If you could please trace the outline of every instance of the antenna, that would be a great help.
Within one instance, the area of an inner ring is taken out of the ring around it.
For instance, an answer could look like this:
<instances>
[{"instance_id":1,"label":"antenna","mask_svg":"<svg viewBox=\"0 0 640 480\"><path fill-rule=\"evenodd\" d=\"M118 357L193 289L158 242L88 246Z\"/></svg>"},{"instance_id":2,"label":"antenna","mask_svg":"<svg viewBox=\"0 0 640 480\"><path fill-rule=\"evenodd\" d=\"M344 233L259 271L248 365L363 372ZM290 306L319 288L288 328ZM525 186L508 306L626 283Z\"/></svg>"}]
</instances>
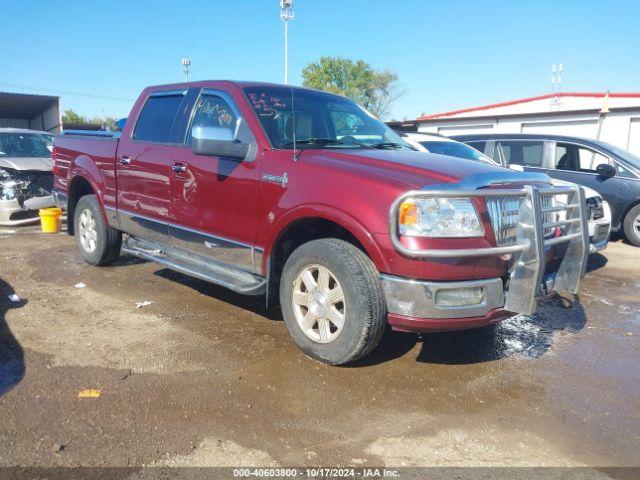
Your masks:
<instances>
[{"instance_id":1,"label":"antenna","mask_svg":"<svg viewBox=\"0 0 640 480\"><path fill-rule=\"evenodd\" d=\"M189 77L191 61L189 58L181 58L181 63L183 67L183 71L185 76L185 83L189 82Z\"/></svg>"},{"instance_id":2,"label":"antenna","mask_svg":"<svg viewBox=\"0 0 640 480\"><path fill-rule=\"evenodd\" d=\"M288 21L294 19L293 0L280 0L280 17L284 24L284 83L288 85Z\"/></svg>"}]
</instances>

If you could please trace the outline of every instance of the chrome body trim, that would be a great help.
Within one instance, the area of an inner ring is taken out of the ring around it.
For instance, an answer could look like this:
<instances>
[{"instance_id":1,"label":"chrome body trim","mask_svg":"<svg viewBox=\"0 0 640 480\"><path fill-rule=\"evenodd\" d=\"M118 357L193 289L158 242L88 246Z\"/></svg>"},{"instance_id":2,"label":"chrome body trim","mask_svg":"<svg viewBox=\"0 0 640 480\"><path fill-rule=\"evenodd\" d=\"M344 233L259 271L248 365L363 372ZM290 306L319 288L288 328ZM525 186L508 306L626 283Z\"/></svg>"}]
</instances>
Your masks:
<instances>
[{"instance_id":1,"label":"chrome body trim","mask_svg":"<svg viewBox=\"0 0 640 480\"><path fill-rule=\"evenodd\" d=\"M121 230L121 229L117 214L117 210L113 207L104 205L104 207L106 216L107 224L112 228L116 229Z\"/></svg>"},{"instance_id":2,"label":"chrome body trim","mask_svg":"<svg viewBox=\"0 0 640 480\"><path fill-rule=\"evenodd\" d=\"M116 217L117 223L123 232L158 242L168 243L169 223L161 220L136 213L121 209L116 209Z\"/></svg>"},{"instance_id":3,"label":"chrome body trim","mask_svg":"<svg viewBox=\"0 0 640 480\"><path fill-rule=\"evenodd\" d=\"M498 278L468 281L452 282L433 282L409 279L385 274L381 274L380 277L387 304L388 312L405 316L420 318L464 318L484 316L494 309L503 307L505 302L504 288L502 279ZM460 288L483 288L482 302L478 304L458 307L444 307L436 304L436 293L442 290L462 289Z\"/></svg>"},{"instance_id":4,"label":"chrome body trim","mask_svg":"<svg viewBox=\"0 0 640 480\"><path fill-rule=\"evenodd\" d=\"M258 275L262 275L262 261L263 249L252 245L218 236L198 230L149 217L125 210L105 207L110 226L136 236L199 255Z\"/></svg>"},{"instance_id":5,"label":"chrome body trim","mask_svg":"<svg viewBox=\"0 0 640 480\"><path fill-rule=\"evenodd\" d=\"M173 224L169 224L169 231L170 243L177 248L192 252L202 256L252 272L254 271L253 256L254 247L235 241L230 240L187 227Z\"/></svg>"},{"instance_id":6,"label":"chrome body trim","mask_svg":"<svg viewBox=\"0 0 640 480\"><path fill-rule=\"evenodd\" d=\"M590 249L587 214L584 190L579 186L556 187L529 185L516 189L469 189L469 185L487 186L497 184L488 182L482 185L484 178L471 178L459 183L446 186L434 186L420 190L406 192L394 201L389 211L389 228L391 242L401 254L414 258L455 258L510 254L514 255L509 273L508 291L505 297L504 308L512 312L530 314L535 311L536 297L541 291L541 285L545 270L545 249L560 244L568 244L556 276L555 289L577 293L584 275ZM469 249L428 249L414 250L404 245L400 238L397 221L399 208L402 202L410 197L427 198L458 198L517 197L521 198L515 243L511 245ZM563 209L551 205L550 198L556 195L567 195L569 206ZM557 228L561 224L565 226L560 235L549 238L545 238L545 230ZM559 221L545 221L551 212L565 211L565 217ZM525 174L520 181L525 180L529 182L537 180ZM542 180L549 178L545 175L536 177ZM503 187L505 182L498 181Z\"/></svg>"}]
</instances>

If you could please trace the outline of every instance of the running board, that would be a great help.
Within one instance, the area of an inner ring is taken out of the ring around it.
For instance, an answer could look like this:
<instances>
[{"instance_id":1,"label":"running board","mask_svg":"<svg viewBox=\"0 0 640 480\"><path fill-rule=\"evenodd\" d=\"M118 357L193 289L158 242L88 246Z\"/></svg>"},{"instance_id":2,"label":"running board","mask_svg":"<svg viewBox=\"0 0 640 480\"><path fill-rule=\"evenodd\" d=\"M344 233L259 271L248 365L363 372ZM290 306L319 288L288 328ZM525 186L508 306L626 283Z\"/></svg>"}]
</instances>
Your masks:
<instances>
[{"instance_id":1,"label":"running board","mask_svg":"<svg viewBox=\"0 0 640 480\"><path fill-rule=\"evenodd\" d=\"M263 295L266 290L266 279L250 272L172 247L155 242L141 239L134 236L128 236L122 247L122 252L135 256L139 258L157 263L171 269L202 280L219 285L244 295Z\"/></svg>"}]
</instances>

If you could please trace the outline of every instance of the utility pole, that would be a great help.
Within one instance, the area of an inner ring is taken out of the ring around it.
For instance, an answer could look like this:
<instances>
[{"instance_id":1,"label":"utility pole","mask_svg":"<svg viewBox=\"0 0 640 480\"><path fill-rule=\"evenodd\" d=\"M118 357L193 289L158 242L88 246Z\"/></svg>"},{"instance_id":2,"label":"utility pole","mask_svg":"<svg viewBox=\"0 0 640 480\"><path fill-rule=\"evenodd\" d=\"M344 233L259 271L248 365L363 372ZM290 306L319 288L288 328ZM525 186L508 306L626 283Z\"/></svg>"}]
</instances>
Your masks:
<instances>
[{"instance_id":1,"label":"utility pole","mask_svg":"<svg viewBox=\"0 0 640 480\"><path fill-rule=\"evenodd\" d=\"M559 110L560 102L560 94L562 85L563 65L561 62L556 69L555 63L552 67L552 74L551 81L552 89L551 110L556 106Z\"/></svg>"},{"instance_id":2,"label":"utility pole","mask_svg":"<svg viewBox=\"0 0 640 480\"><path fill-rule=\"evenodd\" d=\"M183 71L185 76L185 83L189 82L189 77L191 61L189 58L181 58L181 63L183 67Z\"/></svg>"},{"instance_id":3,"label":"utility pole","mask_svg":"<svg viewBox=\"0 0 640 480\"><path fill-rule=\"evenodd\" d=\"M280 17L284 24L284 83L288 85L288 24L289 20L293 20L294 16L293 5L293 0L280 0Z\"/></svg>"}]
</instances>

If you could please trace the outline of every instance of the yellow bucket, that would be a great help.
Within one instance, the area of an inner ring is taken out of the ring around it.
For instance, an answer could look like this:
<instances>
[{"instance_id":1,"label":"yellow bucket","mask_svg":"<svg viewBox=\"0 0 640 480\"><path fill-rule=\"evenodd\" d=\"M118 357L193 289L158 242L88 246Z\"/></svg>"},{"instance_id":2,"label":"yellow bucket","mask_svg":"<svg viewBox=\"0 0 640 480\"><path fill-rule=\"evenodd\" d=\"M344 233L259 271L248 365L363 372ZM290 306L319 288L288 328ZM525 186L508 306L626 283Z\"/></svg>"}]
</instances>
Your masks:
<instances>
[{"instance_id":1,"label":"yellow bucket","mask_svg":"<svg viewBox=\"0 0 640 480\"><path fill-rule=\"evenodd\" d=\"M62 213L61 209L54 207L50 208L39 209L39 214L41 221L41 227L43 233L56 233L60 231L61 227L61 219Z\"/></svg>"}]
</instances>

